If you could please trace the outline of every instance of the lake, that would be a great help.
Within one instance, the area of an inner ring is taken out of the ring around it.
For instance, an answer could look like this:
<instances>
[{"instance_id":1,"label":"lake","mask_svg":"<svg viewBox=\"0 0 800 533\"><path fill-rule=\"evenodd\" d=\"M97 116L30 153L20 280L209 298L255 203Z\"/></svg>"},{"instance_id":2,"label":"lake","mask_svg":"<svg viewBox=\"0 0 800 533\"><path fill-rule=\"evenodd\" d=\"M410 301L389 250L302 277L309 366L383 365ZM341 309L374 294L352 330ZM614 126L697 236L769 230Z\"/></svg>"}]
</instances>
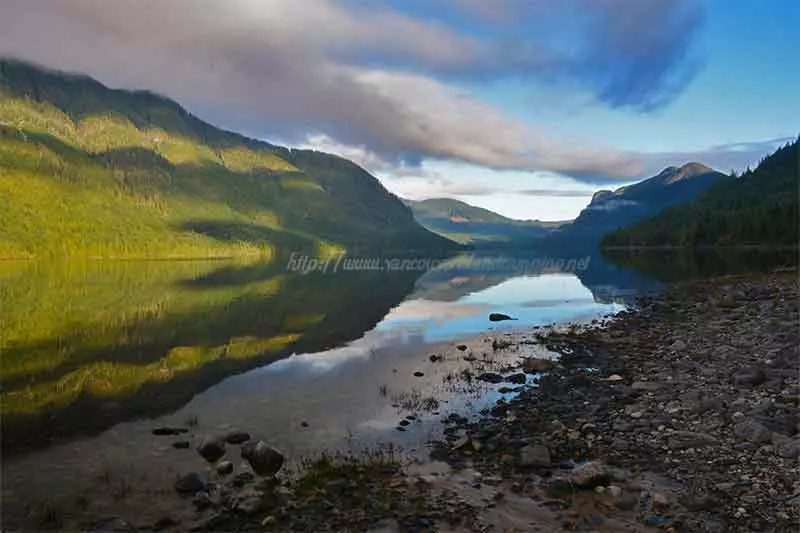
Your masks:
<instances>
[{"instance_id":1,"label":"lake","mask_svg":"<svg viewBox=\"0 0 800 533\"><path fill-rule=\"evenodd\" d=\"M793 255L767 259L755 252L729 258L712 255L636 254L610 262L597 253L552 257L529 254L464 254L444 259L407 261L378 258L300 267L296 256L280 256L269 263L187 261L31 263L0 262L0 350L2 354L3 510L7 525L21 524L41 505L56 506L68 513L149 517L181 514L172 483L179 474L208 468L196 452L171 446L179 437L153 436L152 429L162 426L186 427L193 442L204 435L242 429L282 450L292 463L327 450L353 451L388 444L415 454L439 429L439 420L450 412L475 413L501 397L497 386L455 379L465 368L459 360L437 365L436 351L466 341L465 356L482 357L498 367L522 355L549 356L543 348L531 342L531 354L497 353L473 339L480 334L502 336L503 331L599 320L625 309L643 292L659 290L662 281L772 267L790 262ZM506 313L517 320L492 322L489 313ZM413 422L398 432L398 422L411 414Z\"/></svg>"}]
</instances>

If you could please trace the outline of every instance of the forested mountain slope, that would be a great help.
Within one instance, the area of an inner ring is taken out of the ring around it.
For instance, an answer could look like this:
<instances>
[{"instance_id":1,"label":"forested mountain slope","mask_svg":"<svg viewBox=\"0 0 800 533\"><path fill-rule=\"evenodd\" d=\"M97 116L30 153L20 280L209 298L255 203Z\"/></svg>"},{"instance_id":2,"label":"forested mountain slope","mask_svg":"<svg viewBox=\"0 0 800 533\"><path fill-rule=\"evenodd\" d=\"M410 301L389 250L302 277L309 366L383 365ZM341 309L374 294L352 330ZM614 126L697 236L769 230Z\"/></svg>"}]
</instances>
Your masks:
<instances>
[{"instance_id":1,"label":"forested mountain slope","mask_svg":"<svg viewBox=\"0 0 800 533\"><path fill-rule=\"evenodd\" d=\"M799 236L798 196L800 192L800 181L799 172L800 162L799 141L795 140L761 161L755 170L749 170L737 179L720 181L692 202L670 208L631 227L617 231L606 236L603 241L604 246L651 246L740 245L755 244L778 245L797 245Z\"/></svg>"},{"instance_id":2,"label":"forested mountain slope","mask_svg":"<svg viewBox=\"0 0 800 533\"><path fill-rule=\"evenodd\" d=\"M13 60L0 60L0 257L214 257L273 253L276 248L290 246L324 254L345 248L379 250L446 250L456 245L422 228L414 219L410 209L362 168L340 157L307 150L291 150L221 130L193 116L175 102L148 92L110 89L89 77L55 72Z\"/></svg>"}]
</instances>

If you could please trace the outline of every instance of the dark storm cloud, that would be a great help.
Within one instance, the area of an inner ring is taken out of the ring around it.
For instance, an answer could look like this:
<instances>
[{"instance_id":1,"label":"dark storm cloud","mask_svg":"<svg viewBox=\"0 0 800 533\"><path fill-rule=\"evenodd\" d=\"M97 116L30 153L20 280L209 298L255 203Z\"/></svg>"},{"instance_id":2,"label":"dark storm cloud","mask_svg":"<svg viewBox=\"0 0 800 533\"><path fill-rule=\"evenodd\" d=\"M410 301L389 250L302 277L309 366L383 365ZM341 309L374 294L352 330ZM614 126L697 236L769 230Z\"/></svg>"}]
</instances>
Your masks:
<instances>
[{"instance_id":1,"label":"dark storm cloud","mask_svg":"<svg viewBox=\"0 0 800 533\"><path fill-rule=\"evenodd\" d=\"M429 158L464 162L495 169L548 170L587 180L625 178L641 175L647 163L636 155L600 146L585 146L555 141L551 135L459 91L454 80L512 77L526 81L545 80L575 85L611 105L648 109L663 103L689 79L685 54L702 17L688 0L564 0L559 2L504 0L500 5L511 17L485 18L487 26L499 27L506 38L495 40L491 30L469 34L448 23L444 11L458 8L445 1L426 16L411 16L379 2L320 0L231 0L216 2L142 0L134 1L76 0L4 0L0 8L0 53L66 70L84 72L112 86L155 90L188 105L191 110L222 125L261 137L296 143L322 136L354 148L385 164L405 169ZM516 31L519 24L530 24L527 32Z\"/></svg>"}]
</instances>

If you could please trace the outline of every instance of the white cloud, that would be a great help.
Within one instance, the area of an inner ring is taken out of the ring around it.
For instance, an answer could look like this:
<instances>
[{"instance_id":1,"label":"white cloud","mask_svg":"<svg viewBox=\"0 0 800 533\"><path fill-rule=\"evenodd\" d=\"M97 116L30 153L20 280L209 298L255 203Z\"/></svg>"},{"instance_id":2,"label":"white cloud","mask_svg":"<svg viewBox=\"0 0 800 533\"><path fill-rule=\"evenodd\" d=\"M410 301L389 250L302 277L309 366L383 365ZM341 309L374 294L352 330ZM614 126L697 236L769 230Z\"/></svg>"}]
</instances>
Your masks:
<instances>
[{"instance_id":1,"label":"white cloud","mask_svg":"<svg viewBox=\"0 0 800 533\"><path fill-rule=\"evenodd\" d=\"M601 146L583 146L560 141L457 88L459 80L514 76L527 81L567 78L594 87L594 92L624 103L628 88L638 104L656 98L664 74L679 62L684 37L670 37L674 13L683 13L687 1L677 1L675 10L662 0L650 0L658 17L636 8L643 20L651 22L647 33L618 23L608 25L611 36L597 31L615 11L613 3L571 0L565 12L537 1L524 11L526 21L569 19L574 8L581 14L582 25L564 25L566 31L585 46L578 56L561 54L555 44L531 31L528 41L495 43L492 39L468 34L427 17L414 17L380 3L325 0L230 0L198 4L193 0L111 2L104 0L55 0L46 3L27 0L4 0L0 9L0 53L67 70L85 72L113 86L150 89L177 99L194 111L225 126L265 138L281 138L293 144L323 137L342 147L355 147L372 168L387 166L406 173L425 159L461 161L496 169L550 170L590 179L635 176L644 170L637 155ZM650 48L665 58L663 62L645 62L657 71L642 79L637 73L641 65L639 48L654 41L658 46ZM601 60L608 70L598 79L589 57Z\"/></svg>"}]
</instances>

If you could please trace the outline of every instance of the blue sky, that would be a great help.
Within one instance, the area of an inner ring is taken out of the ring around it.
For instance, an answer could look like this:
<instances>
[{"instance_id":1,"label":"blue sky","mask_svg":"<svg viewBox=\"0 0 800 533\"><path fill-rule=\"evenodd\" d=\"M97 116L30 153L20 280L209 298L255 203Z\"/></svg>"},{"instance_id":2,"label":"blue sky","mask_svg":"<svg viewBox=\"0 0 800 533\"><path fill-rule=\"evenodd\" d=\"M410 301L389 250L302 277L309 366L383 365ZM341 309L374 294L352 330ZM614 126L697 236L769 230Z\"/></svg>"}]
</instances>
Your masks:
<instances>
[{"instance_id":1,"label":"blue sky","mask_svg":"<svg viewBox=\"0 0 800 533\"><path fill-rule=\"evenodd\" d=\"M518 218L557 220L575 217L597 189L617 187L655 174L665 166L696 160L726 172L752 164L800 131L800 69L797 60L800 2L785 0L223 0L205 2L201 11L194 0L80 1L50 3L4 0L0 8L0 54L89 75L112 87L152 90L177 100L195 114L218 125L273 142L334 152L351 158L375 174L393 193L412 198L450 196Z\"/></svg>"},{"instance_id":2,"label":"blue sky","mask_svg":"<svg viewBox=\"0 0 800 533\"><path fill-rule=\"evenodd\" d=\"M601 139L614 146L636 151L658 153L697 152L697 159L726 172L755 162L775 146L769 141L797 136L800 131L800 67L798 28L800 21L800 2L773 0L766 2L708 0L699 4L705 9L705 19L694 46L699 64L697 74L672 102L657 110L645 112L604 106L575 94L565 96L560 88L527 85L518 81L471 85L470 89L481 98L505 109L511 114L542 126L564 138ZM598 188L620 186L614 180L598 184L583 184L564 177L555 183L538 173L498 172L446 162L430 164L428 168L447 176L468 175L470 182L516 184L545 181L548 187L576 192L575 196L552 198L545 196L526 197L501 190L491 193L457 194L453 197L517 217L554 220L574 217ZM703 153L711 147L732 145L744 142L764 143L742 154L740 165L719 165L713 156L704 161ZM405 188L396 180L389 180L389 186L416 196L426 196L424 186ZM677 157L668 164L679 165L686 161Z\"/></svg>"}]
</instances>

